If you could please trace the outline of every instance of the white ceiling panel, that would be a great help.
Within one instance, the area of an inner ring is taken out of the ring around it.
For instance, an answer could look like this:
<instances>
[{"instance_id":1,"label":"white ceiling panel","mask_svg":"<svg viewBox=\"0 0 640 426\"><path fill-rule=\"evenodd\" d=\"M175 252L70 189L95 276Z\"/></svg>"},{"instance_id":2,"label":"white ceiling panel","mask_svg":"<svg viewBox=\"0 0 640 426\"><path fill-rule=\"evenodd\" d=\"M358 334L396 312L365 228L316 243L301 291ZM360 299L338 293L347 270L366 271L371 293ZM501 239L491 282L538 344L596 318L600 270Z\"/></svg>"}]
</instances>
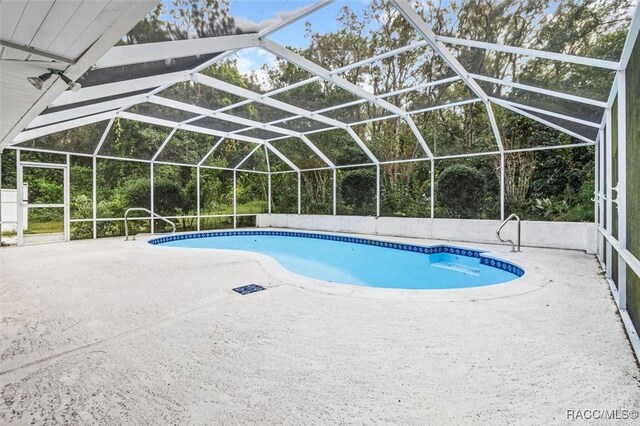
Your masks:
<instances>
[{"instance_id":1,"label":"white ceiling panel","mask_svg":"<svg viewBox=\"0 0 640 426\"><path fill-rule=\"evenodd\" d=\"M66 75L73 80L77 79L156 5L158 0L138 0L134 1L112 0L2 0L0 4L0 32L3 41L13 43L20 46L0 48L0 107L1 139L0 146L5 145L57 97L68 88L59 77L50 78L41 91L27 83L26 77L42 75L49 67L64 70ZM49 53L78 60L73 66L62 62L54 62L48 58L19 50L23 46L42 50L41 54Z\"/></svg>"},{"instance_id":2,"label":"white ceiling panel","mask_svg":"<svg viewBox=\"0 0 640 426\"><path fill-rule=\"evenodd\" d=\"M110 11L105 9L109 3L108 1L92 1L90 2L84 2L75 12L63 30L58 34L49 47L49 51L60 52L66 56L73 57L78 57L81 53L89 47L82 41L91 39L104 32L107 27L113 25L119 18L119 13L109 13ZM89 31L103 15L107 18L105 24L97 27L102 29L94 32ZM116 11L121 9L121 7L116 7ZM70 48L75 45L74 49Z\"/></svg>"},{"instance_id":3,"label":"white ceiling panel","mask_svg":"<svg viewBox=\"0 0 640 426\"><path fill-rule=\"evenodd\" d=\"M27 2L23 1L4 1L0 3L0 38L4 40L10 40L27 5Z\"/></svg>"},{"instance_id":4,"label":"white ceiling panel","mask_svg":"<svg viewBox=\"0 0 640 426\"><path fill-rule=\"evenodd\" d=\"M72 0L61 1L57 0L54 4L42 23L41 27L34 36L29 45L38 49L49 50L56 38L65 28L69 31L74 31L74 27L70 25L70 18L82 3L82 0Z\"/></svg>"},{"instance_id":5,"label":"white ceiling panel","mask_svg":"<svg viewBox=\"0 0 640 426\"><path fill-rule=\"evenodd\" d=\"M55 2L54 0L45 0L41 1L35 0L29 0L9 41L23 45L29 45L41 27L49 12L52 8ZM3 24L6 18L2 17L1 19Z\"/></svg>"}]
</instances>

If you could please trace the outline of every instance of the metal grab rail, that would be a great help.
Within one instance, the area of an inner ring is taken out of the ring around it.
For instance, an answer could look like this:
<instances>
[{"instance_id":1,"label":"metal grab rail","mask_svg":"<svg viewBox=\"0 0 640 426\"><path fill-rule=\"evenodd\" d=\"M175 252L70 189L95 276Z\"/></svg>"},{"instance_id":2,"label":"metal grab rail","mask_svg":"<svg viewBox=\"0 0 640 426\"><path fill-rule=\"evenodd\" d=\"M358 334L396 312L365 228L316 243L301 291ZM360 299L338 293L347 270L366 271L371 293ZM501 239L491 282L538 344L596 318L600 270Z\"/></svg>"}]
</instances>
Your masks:
<instances>
[{"instance_id":1,"label":"metal grab rail","mask_svg":"<svg viewBox=\"0 0 640 426\"><path fill-rule=\"evenodd\" d=\"M521 252L521 220L517 214L513 213L503 221L496 231L497 238L502 242L509 242L511 245L511 252ZM516 245L513 240L509 239L503 239L500 235L501 231L508 222L514 219L517 221L517 251L515 248Z\"/></svg>"},{"instance_id":2,"label":"metal grab rail","mask_svg":"<svg viewBox=\"0 0 640 426\"><path fill-rule=\"evenodd\" d=\"M151 221L155 218L159 219L171 225L173 229L172 229L171 233L176 233L176 227L175 223L145 208L129 208L125 213L124 217L125 225L125 241L129 241L128 224L128 216L130 212L135 211L142 211L151 214ZM135 240L135 234L132 238L132 240ZM134 218L137 219L139 218Z\"/></svg>"}]
</instances>

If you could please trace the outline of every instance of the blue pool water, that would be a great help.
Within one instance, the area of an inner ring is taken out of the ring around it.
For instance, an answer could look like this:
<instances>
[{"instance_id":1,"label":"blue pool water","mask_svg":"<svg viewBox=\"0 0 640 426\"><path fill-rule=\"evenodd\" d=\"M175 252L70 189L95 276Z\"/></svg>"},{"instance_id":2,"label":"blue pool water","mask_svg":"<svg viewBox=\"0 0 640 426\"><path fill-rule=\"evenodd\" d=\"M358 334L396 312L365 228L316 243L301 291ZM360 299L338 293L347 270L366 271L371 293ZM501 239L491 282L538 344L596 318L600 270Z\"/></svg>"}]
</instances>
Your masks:
<instances>
[{"instance_id":1,"label":"blue pool water","mask_svg":"<svg viewBox=\"0 0 640 426\"><path fill-rule=\"evenodd\" d=\"M217 231L201 233L172 235L149 240L151 244L174 247L239 250L261 253L273 257L283 266L293 272L313 278L338 283L374 287L402 289L443 289L477 287L506 282L519 278L525 272L519 267L509 262L484 255L482 251L454 246L423 246L325 234L281 231Z\"/></svg>"}]
</instances>

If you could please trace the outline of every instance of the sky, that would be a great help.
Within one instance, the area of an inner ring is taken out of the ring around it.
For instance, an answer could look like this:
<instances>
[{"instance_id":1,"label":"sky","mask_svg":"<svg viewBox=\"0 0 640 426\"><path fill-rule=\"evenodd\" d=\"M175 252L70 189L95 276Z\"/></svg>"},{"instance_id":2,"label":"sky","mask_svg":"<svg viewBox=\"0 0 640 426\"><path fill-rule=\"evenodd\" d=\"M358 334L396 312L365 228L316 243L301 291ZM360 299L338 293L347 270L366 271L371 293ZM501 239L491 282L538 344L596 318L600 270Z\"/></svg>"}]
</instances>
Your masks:
<instances>
[{"instance_id":1,"label":"sky","mask_svg":"<svg viewBox=\"0 0 640 426\"><path fill-rule=\"evenodd\" d=\"M369 4L371 0L338 0L324 6L313 13L271 34L268 38L282 45L297 48L307 48L310 42L305 36L305 23L310 22L315 33L324 34L336 31L341 27L337 19L343 7L347 6L359 15ZM231 14L239 23L247 21L271 23L278 21L277 17L287 13L293 12L317 3L317 0L297 0L281 1L269 0L263 1L231 0L230 6ZM244 49L235 58L238 62L238 68L243 73L256 72L259 76L261 73L260 68L264 65L274 65L276 57L259 49ZM374 31L378 29L378 25L374 23L369 30Z\"/></svg>"},{"instance_id":2,"label":"sky","mask_svg":"<svg viewBox=\"0 0 640 426\"><path fill-rule=\"evenodd\" d=\"M369 5L370 0L337 0L328 4L309 15L271 34L268 38L282 45L297 48L306 48L310 43L305 37L305 23L310 22L315 33L324 34L338 30L340 25L337 19L343 7L347 6L358 14ZM272 26L284 18L318 2L318 0L230 0L230 13L234 18L237 26L246 30L256 31ZM265 73L261 69L264 65L273 66L277 60L275 56L259 48L241 50L232 58L237 61L238 69L243 74L256 73L260 79L266 81L264 77L260 78ZM548 9L547 14L552 14L558 6L558 0L553 0ZM451 0L434 0L441 5L445 7L449 5ZM373 31L377 30L378 23L374 23L369 29ZM172 0L162 0L169 7Z\"/></svg>"},{"instance_id":3,"label":"sky","mask_svg":"<svg viewBox=\"0 0 640 426\"><path fill-rule=\"evenodd\" d=\"M339 0L329 4L310 15L270 35L269 39L280 44L297 48L307 47L309 43L305 37L305 22L311 22L314 31L322 34L332 32L339 28L339 24L336 19L341 9L346 5L355 11L360 10L369 3L369 0ZM279 16L307 7L317 2L317 0L230 0L230 13L240 25L247 22L270 24L279 21ZM274 65L276 60L275 56L261 49L244 49L233 58L237 61L239 71L244 74L255 72L259 78L262 73L259 69L264 65Z\"/></svg>"}]
</instances>

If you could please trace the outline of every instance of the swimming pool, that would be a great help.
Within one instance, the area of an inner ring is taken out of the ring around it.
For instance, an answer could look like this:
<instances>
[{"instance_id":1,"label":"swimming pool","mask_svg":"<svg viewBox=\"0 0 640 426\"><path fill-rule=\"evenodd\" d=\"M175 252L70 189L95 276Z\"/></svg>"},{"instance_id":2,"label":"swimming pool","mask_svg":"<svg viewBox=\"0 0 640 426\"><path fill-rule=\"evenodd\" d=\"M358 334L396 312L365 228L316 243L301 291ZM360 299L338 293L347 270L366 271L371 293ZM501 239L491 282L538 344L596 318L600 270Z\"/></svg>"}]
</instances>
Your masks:
<instances>
[{"instance_id":1,"label":"swimming pool","mask_svg":"<svg viewBox=\"0 0 640 426\"><path fill-rule=\"evenodd\" d=\"M205 232L173 235L150 239L150 244L174 247L237 250L256 252L271 256L287 269L298 274L330 282L372 287L419 290L463 288L484 286L512 281L524 275L523 269L513 263L487 255L483 251L448 245L424 246L402 243L328 234L287 231L244 230Z\"/></svg>"}]
</instances>

